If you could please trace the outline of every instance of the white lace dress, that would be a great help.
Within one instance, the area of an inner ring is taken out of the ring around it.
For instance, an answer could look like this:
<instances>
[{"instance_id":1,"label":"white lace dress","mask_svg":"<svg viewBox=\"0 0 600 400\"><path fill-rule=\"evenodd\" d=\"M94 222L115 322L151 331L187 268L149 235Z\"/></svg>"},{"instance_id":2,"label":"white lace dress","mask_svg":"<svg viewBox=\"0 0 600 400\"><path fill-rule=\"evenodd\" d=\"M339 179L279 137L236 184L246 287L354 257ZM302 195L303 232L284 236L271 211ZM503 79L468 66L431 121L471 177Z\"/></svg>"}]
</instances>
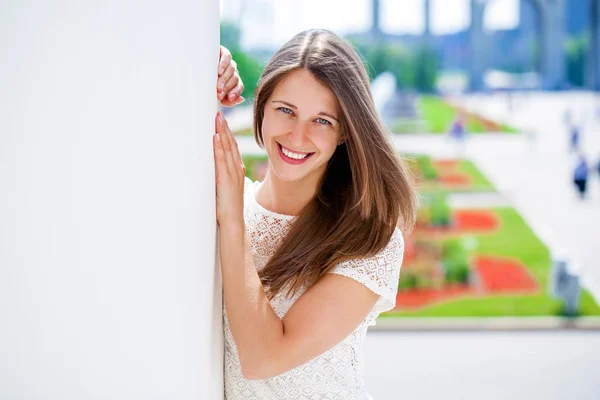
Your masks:
<instances>
[{"instance_id":1,"label":"white lace dress","mask_svg":"<svg viewBox=\"0 0 600 400\"><path fill-rule=\"evenodd\" d=\"M380 296L373 309L356 329L347 337L332 348L313 359L281 375L262 380L248 380L243 377L237 351L224 308L225 366L225 398L229 400L310 399L371 399L363 383L363 342L369 325L374 325L378 314L394 307L401 264L403 256L404 244L401 233L397 228L387 247L374 257L367 259L350 260L339 264L331 272L347 276L361 283ZM264 267L289 229L293 217L274 213L265 209L256 202L255 193L258 182L253 182L246 178L244 200L245 204L244 215L247 231L252 247L254 261L258 270ZM281 320L287 312L304 291L304 288L291 298L287 298L283 295L278 295L269 302Z\"/></svg>"}]
</instances>

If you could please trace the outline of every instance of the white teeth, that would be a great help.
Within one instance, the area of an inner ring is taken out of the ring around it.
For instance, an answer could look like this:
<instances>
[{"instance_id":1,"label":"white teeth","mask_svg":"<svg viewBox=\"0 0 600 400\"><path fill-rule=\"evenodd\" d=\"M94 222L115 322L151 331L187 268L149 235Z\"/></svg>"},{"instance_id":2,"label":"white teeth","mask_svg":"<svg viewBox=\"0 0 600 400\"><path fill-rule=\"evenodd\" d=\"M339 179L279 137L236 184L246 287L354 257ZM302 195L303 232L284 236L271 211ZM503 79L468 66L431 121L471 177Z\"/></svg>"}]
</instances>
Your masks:
<instances>
[{"instance_id":1,"label":"white teeth","mask_svg":"<svg viewBox=\"0 0 600 400\"><path fill-rule=\"evenodd\" d=\"M288 150L284 147L282 145L281 148L282 151L287 157L295 159L302 159L306 158L309 154L310 153L295 153Z\"/></svg>"}]
</instances>

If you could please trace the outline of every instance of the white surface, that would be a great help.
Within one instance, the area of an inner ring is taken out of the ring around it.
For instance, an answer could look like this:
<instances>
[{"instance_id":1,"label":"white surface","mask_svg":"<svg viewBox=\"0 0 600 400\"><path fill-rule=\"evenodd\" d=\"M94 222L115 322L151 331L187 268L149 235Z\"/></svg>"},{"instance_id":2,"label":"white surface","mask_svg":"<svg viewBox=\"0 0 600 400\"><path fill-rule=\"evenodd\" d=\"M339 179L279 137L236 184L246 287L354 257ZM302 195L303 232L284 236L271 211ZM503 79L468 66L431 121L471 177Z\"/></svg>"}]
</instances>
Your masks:
<instances>
[{"instance_id":1,"label":"white surface","mask_svg":"<svg viewBox=\"0 0 600 400\"><path fill-rule=\"evenodd\" d=\"M422 400L507 400L561 400L565 399L596 400L600 398L600 381L598 371L600 360L600 334L592 331L572 331L532 332L368 332L365 344L365 381L375 400L417 399Z\"/></svg>"},{"instance_id":2,"label":"white surface","mask_svg":"<svg viewBox=\"0 0 600 400\"><path fill-rule=\"evenodd\" d=\"M215 267L214 177L211 138L217 106L214 92L218 54L218 1L174 2L109 0L100 2L3 2L0 17L0 316L0 397L10 399L126 399L149 398L194 399L222 397L222 328L220 275Z\"/></svg>"}]
</instances>

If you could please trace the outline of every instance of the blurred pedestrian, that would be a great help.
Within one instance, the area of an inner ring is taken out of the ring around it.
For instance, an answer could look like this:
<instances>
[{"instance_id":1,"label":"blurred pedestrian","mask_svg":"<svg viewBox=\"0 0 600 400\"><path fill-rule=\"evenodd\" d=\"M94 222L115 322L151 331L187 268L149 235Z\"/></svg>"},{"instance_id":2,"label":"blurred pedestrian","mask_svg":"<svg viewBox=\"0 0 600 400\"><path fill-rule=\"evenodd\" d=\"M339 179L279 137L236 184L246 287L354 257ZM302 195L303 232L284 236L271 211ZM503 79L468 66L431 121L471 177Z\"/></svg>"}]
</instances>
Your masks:
<instances>
[{"instance_id":1,"label":"blurred pedestrian","mask_svg":"<svg viewBox=\"0 0 600 400\"><path fill-rule=\"evenodd\" d=\"M457 158L463 154L464 150L464 145L466 137L465 121L465 117L463 111L458 111L457 117L452 123L449 129L449 137L455 141L456 145L456 154Z\"/></svg>"},{"instance_id":2,"label":"blurred pedestrian","mask_svg":"<svg viewBox=\"0 0 600 400\"><path fill-rule=\"evenodd\" d=\"M572 123L569 129L570 141L570 150L571 152L575 152L579 150L579 146L581 137L581 131L580 127L576 124Z\"/></svg>"},{"instance_id":3,"label":"blurred pedestrian","mask_svg":"<svg viewBox=\"0 0 600 400\"><path fill-rule=\"evenodd\" d=\"M573 176L573 180L578 192L580 199L584 199L585 197L589 172L589 168L585 156L580 152L578 159L574 172Z\"/></svg>"}]
</instances>

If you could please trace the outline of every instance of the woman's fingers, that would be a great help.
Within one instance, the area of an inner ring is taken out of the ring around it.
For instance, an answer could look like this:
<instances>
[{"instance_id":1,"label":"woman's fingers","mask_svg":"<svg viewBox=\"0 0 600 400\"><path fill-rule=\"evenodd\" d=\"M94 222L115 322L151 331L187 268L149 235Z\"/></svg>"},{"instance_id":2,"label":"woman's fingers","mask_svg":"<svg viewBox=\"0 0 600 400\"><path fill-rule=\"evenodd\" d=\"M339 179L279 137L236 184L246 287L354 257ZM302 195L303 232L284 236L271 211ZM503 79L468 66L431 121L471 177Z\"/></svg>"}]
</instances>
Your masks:
<instances>
[{"instance_id":1,"label":"woman's fingers","mask_svg":"<svg viewBox=\"0 0 600 400\"><path fill-rule=\"evenodd\" d=\"M244 101L243 97L241 96L244 90L244 85L237 69L237 63L232 59L232 55L227 48L220 46L220 59L218 68L217 93L217 97L223 106L232 107Z\"/></svg>"},{"instance_id":2,"label":"woman's fingers","mask_svg":"<svg viewBox=\"0 0 600 400\"><path fill-rule=\"evenodd\" d=\"M237 72L235 61L231 60L231 61L226 68L222 74L220 74L217 85L219 90L224 91L228 91L224 89L227 87L227 84Z\"/></svg>"},{"instance_id":3,"label":"woman's fingers","mask_svg":"<svg viewBox=\"0 0 600 400\"><path fill-rule=\"evenodd\" d=\"M220 46L220 59L218 69L218 75L221 76L226 70L230 63L232 59L232 56L228 49L222 46Z\"/></svg>"},{"instance_id":4,"label":"woman's fingers","mask_svg":"<svg viewBox=\"0 0 600 400\"><path fill-rule=\"evenodd\" d=\"M234 101L231 101L226 98L221 101L221 105L225 107L232 107L237 105L245 101L245 98L241 96L237 97L236 97Z\"/></svg>"},{"instance_id":5,"label":"woman's fingers","mask_svg":"<svg viewBox=\"0 0 600 400\"><path fill-rule=\"evenodd\" d=\"M227 99L233 102L240 98L244 90L244 86L242 81L237 71L234 76L227 85L225 90L227 94Z\"/></svg>"},{"instance_id":6,"label":"woman's fingers","mask_svg":"<svg viewBox=\"0 0 600 400\"><path fill-rule=\"evenodd\" d=\"M234 153L240 153L237 149L237 143L233 137L229 128L227 122L220 111L217 117L219 127L218 131L224 151L228 169L234 172L239 165L239 157Z\"/></svg>"},{"instance_id":7,"label":"woman's fingers","mask_svg":"<svg viewBox=\"0 0 600 400\"><path fill-rule=\"evenodd\" d=\"M217 132L213 137L214 154L215 164L215 182L219 183L221 175L223 172L221 171L224 166L224 153L223 148L221 144L221 140L220 136Z\"/></svg>"},{"instance_id":8,"label":"woman's fingers","mask_svg":"<svg viewBox=\"0 0 600 400\"><path fill-rule=\"evenodd\" d=\"M220 79L224 81L223 91L229 94L241 81L239 73L236 68L232 68L235 62L233 60L232 63L228 69L223 75ZM223 78L226 77L226 79Z\"/></svg>"},{"instance_id":9,"label":"woman's fingers","mask_svg":"<svg viewBox=\"0 0 600 400\"><path fill-rule=\"evenodd\" d=\"M239 165L241 158L237 142L234 137L230 129L226 120L221 112L218 112L216 119L216 130L217 134L220 139L220 144L222 148L224 153L224 157L231 162L231 165Z\"/></svg>"}]
</instances>

